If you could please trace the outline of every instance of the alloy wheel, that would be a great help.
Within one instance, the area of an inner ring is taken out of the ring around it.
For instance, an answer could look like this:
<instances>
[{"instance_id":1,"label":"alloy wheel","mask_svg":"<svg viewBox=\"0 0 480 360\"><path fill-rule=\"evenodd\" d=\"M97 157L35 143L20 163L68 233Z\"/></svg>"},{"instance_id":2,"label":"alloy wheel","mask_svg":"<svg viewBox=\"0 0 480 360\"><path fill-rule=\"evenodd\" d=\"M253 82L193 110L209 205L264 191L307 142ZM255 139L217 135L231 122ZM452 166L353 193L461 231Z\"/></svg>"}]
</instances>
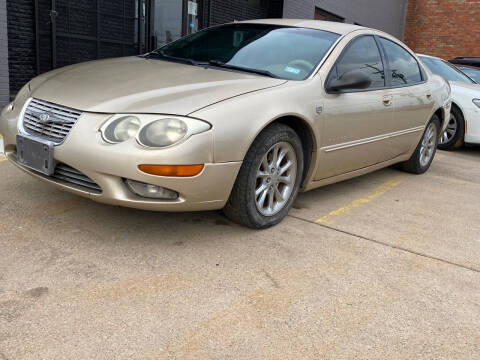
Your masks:
<instances>
[{"instance_id":1,"label":"alloy wheel","mask_svg":"<svg viewBox=\"0 0 480 360\"><path fill-rule=\"evenodd\" d=\"M428 165L433 157L436 149L437 143L437 127L433 122L429 124L422 140L420 151L420 163L423 168Z\"/></svg>"},{"instance_id":2,"label":"alloy wheel","mask_svg":"<svg viewBox=\"0 0 480 360\"><path fill-rule=\"evenodd\" d=\"M439 141L440 144L445 144L449 142L455 135L458 129L458 122L454 114L452 113L448 124L446 129L442 135L440 140Z\"/></svg>"},{"instance_id":3,"label":"alloy wheel","mask_svg":"<svg viewBox=\"0 0 480 360\"><path fill-rule=\"evenodd\" d=\"M297 156L293 146L286 142L279 142L270 148L263 157L260 165L257 171L255 191L255 201L257 209L263 216L273 216L282 210L287 203L294 189L297 173Z\"/></svg>"}]
</instances>

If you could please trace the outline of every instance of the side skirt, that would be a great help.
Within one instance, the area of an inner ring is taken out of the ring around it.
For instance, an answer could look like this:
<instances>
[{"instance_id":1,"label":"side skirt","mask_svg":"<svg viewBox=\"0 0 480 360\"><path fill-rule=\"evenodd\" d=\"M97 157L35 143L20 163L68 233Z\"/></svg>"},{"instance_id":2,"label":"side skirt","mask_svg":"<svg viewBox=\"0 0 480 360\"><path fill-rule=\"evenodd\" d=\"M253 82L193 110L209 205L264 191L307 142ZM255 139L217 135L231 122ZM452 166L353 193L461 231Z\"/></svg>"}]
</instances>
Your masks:
<instances>
[{"instance_id":1,"label":"side skirt","mask_svg":"<svg viewBox=\"0 0 480 360\"><path fill-rule=\"evenodd\" d=\"M406 161L410 158L411 154L402 154L402 155L390 160L356 170L347 173L316 181L311 182L301 189L302 192L304 192L317 188L335 183L346 180L376 171L381 169L401 162Z\"/></svg>"}]
</instances>

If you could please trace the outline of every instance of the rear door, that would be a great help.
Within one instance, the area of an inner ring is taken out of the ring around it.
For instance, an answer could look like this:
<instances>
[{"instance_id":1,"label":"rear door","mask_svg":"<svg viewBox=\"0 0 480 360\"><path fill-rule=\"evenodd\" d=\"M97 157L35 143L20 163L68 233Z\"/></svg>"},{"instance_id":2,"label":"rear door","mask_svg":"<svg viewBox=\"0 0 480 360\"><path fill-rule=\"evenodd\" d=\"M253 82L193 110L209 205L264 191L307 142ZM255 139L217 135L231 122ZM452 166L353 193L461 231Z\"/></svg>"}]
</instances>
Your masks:
<instances>
[{"instance_id":1,"label":"rear door","mask_svg":"<svg viewBox=\"0 0 480 360\"><path fill-rule=\"evenodd\" d=\"M393 118L393 109L390 93L386 88L384 66L382 57L377 43L373 35L362 35L355 38L347 45L331 70L326 82L327 83L333 78L339 78L348 71L359 70L369 75L372 82L368 89L345 91L339 94L324 94L323 99L323 110L321 116L323 120L322 145L319 155L319 166L316 175L316 180L322 179L350 172L378 163L381 155L385 148L384 135L389 132Z\"/></svg>"},{"instance_id":2,"label":"rear door","mask_svg":"<svg viewBox=\"0 0 480 360\"><path fill-rule=\"evenodd\" d=\"M409 51L399 44L383 37L376 37L383 51L386 64L386 81L389 86L392 99L394 114L389 131L389 141L382 154L380 161L384 161L392 159L411 150L416 144L434 107L434 101L426 80L426 75L417 61Z\"/></svg>"}]
</instances>

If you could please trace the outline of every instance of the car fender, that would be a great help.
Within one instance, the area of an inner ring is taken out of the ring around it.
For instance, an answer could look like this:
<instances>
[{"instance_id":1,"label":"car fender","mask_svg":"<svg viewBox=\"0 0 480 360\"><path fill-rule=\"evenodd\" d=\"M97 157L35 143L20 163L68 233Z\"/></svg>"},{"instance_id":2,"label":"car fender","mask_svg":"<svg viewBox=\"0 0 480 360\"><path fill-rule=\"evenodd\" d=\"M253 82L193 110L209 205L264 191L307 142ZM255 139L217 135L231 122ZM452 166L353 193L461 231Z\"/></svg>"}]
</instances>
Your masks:
<instances>
[{"instance_id":1,"label":"car fender","mask_svg":"<svg viewBox=\"0 0 480 360\"><path fill-rule=\"evenodd\" d=\"M313 151L320 146L319 142L322 123L319 119L318 108L321 104L321 82L317 75L311 79L300 82L290 81L280 86L243 95L220 102L194 112L188 115L207 121L212 124L214 133L214 162L221 162L242 161L251 145L260 132L267 126L280 118L295 117L306 123L310 129L314 146Z\"/></svg>"}]
</instances>

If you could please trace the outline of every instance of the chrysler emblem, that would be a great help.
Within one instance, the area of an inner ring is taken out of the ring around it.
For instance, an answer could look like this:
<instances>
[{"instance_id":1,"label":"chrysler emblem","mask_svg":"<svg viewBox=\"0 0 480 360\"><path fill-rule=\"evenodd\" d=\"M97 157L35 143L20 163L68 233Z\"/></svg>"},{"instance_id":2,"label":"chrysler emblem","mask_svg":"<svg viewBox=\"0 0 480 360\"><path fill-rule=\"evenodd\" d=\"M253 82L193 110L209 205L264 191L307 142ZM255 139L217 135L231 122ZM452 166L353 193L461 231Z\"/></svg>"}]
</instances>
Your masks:
<instances>
[{"instance_id":1,"label":"chrysler emblem","mask_svg":"<svg viewBox=\"0 0 480 360\"><path fill-rule=\"evenodd\" d=\"M38 117L40 122L44 124L48 123L50 120L50 116L51 118L50 114L45 112L46 113L41 113Z\"/></svg>"}]
</instances>

